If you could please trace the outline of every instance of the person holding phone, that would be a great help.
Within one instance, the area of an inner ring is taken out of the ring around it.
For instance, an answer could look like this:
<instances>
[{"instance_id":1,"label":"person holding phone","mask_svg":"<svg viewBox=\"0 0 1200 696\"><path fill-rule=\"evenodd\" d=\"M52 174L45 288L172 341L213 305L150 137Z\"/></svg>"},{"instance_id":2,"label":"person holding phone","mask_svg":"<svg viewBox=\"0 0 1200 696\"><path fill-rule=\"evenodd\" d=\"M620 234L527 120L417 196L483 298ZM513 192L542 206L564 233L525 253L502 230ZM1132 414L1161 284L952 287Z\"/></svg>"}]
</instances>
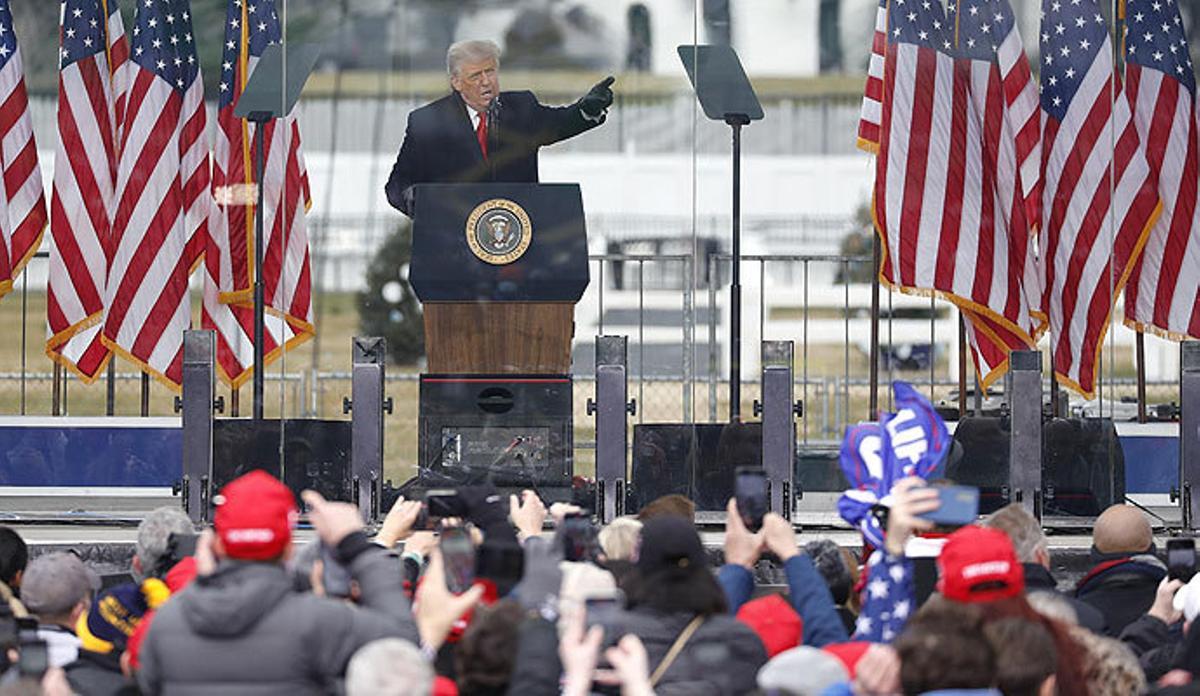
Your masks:
<instances>
[{"instance_id":1,"label":"person holding phone","mask_svg":"<svg viewBox=\"0 0 1200 696\"><path fill-rule=\"evenodd\" d=\"M417 628L398 577L395 559L365 536L358 509L349 503L329 502L313 490L302 495L310 510L309 519L319 537L349 570L361 593L357 604L295 592L283 561L291 554L292 527L298 516L292 491L271 475L256 469L223 487L214 518L215 538L196 549L199 575L189 589L159 608L140 650L139 685L147 696L184 691L215 694L244 692L311 694L325 693L328 683L343 675L350 658L360 646L380 638L397 637L417 642Z\"/></svg>"},{"instance_id":2,"label":"person holding phone","mask_svg":"<svg viewBox=\"0 0 1200 696\"><path fill-rule=\"evenodd\" d=\"M741 510L737 498L729 500L726 517L725 564L718 572L718 578L729 604L730 612L735 614L751 597L755 585L753 569L762 554L769 551L779 559L786 575L792 607L803 621L803 644L815 647L846 641L846 632L839 617L830 591L808 556L800 551L794 530L788 521L773 513L764 513L761 518L761 531L752 534L744 522L746 516Z\"/></svg>"}]
</instances>

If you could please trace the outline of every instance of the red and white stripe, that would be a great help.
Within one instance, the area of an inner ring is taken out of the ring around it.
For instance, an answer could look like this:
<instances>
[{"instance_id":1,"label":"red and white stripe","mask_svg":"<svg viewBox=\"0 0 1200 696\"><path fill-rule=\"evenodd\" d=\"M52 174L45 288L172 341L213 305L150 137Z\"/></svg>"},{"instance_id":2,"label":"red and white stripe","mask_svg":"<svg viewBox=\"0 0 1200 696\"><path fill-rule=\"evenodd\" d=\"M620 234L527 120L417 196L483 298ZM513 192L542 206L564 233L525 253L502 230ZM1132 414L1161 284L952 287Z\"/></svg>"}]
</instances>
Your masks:
<instances>
[{"instance_id":1,"label":"red and white stripe","mask_svg":"<svg viewBox=\"0 0 1200 696\"><path fill-rule=\"evenodd\" d=\"M0 298L12 290L13 283L40 245L48 219L43 183L32 125L20 51L18 47L0 70L0 246Z\"/></svg>"},{"instance_id":2,"label":"red and white stripe","mask_svg":"<svg viewBox=\"0 0 1200 696\"><path fill-rule=\"evenodd\" d=\"M114 208L119 139L117 108L124 103L124 69L130 53L119 12L113 12L108 19L106 37L108 50L68 65L59 75L56 160L51 207L51 239L47 307L48 331L46 354L90 383L107 363L111 354L101 341L100 332L106 291L108 246ZM108 0L104 8L117 1Z\"/></svg>"},{"instance_id":3,"label":"red and white stripe","mask_svg":"<svg viewBox=\"0 0 1200 696\"><path fill-rule=\"evenodd\" d=\"M1198 176L1200 153L1195 99L1180 81L1160 71L1131 61L1126 64L1126 95L1151 170L1158 173L1158 192L1162 200L1162 210L1126 287L1124 311L1126 325L1178 340L1188 337L1200 338L1200 216Z\"/></svg>"},{"instance_id":4,"label":"red and white stripe","mask_svg":"<svg viewBox=\"0 0 1200 696\"><path fill-rule=\"evenodd\" d=\"M254 309L243 305L223 303L219 298L217 278L222 273L218 267L220 256L214 243L211 239L202 264L204 288L201 318L201 327L215 331L216 340L216 366L218 377L236 389L252 378L254 365ZM308 339L312 334L295 331L285 320L271 314L264 314L264 360L268 364L280 355L280 345L289 348Z\"/></svg>"},{"instance_id":5,"label":"red and white stripe","mask_svg":"<svg viewBox=\"0 0 1200 696\"><path fill-rule=\"evenodd\" d=\"M1099 354L1115 299L1122 289L1155 218L1158 199L1151 170L1146 161L1128 103L1119 95L1120 83L1114 78L1111 44L1108 35L1086 73L1061 123L1047 112L1043 118L1042 228L1045 240L1044 257L1046 275L1042 302L1050 322L1052 362L1058 381L1089 398L1094 395Z\"/></svg>"},{"instance_id":6,"label":"red and white stripe","mask_svg":"<svg viewBox=\"0 0 1200 696\"><path fill-rule=\"evenodd\" d=\"M880 0L877 8L875 26L861 110L857 136L857 143L859 148L873 153L878 151L880 140L880 130L882 119L882 107L884 68L887 40L887 22L888 0Z\"/></svg>"},{"instance_id":7,"label":"red and white stripe","mask_svg":"<svg viewBox=\"0 0 1200 696\"><path fill-rule=\"evenodd\" d=\"M973 350L985 383L1001 375L1008 350L1032 344L1036 325L1022 280L1035 269L1016 164L1015 133L1005 114L1004 80L994 64L983 61L958 61L944 53L902 42L888 44L885 72L880 151L876 161L875 212L886 254L881 277L892 286L911 293L933 292L958 305L975 324ZM982 345L999 337L1004 345Z\"/></svg>"},{"instance_id":8,"label":"red and white stripe","mask_svg":"<svg viewBox=\"0 0 1200 696\"><path fill-rule=\"evenodd\" d=\"M973 245L964 249L961 236L955 249L948 252L957 254L956 265L976 261L966 268L974 273L968 289L967 278L957 278L949 291L978 309L970 313L978 342L972 344L983 384L988 386L1005 373L1009 351L1031 348L1045 326L1040 317L1040 269L1035 252L1036 194L1040 177L1040 113L1037 90L1015 23L996 48L996 60L961 59L968 74L968 90L973 107L969 118L979 119L982 188L995 194L979 196L981 220ZM964 203L974 203L973 192L965 191ZM1000 6L1005 13L1013 12L1008 6Z\"/></svg>"},{"instance_id":9,"label":"red and white stripe","mask_svg":"<svg viewBox=\"0 0 1200 696\"><path fill-rule=\"evenodd\" d=\"M199 259L201 240L205 239L210 206L208 145L205 138L206 116L202 80L198 74L186 90L179 90L154 72L132 62L135 67L128 101L117 187L117 206L112 235L113 255L109 275L104 336L105 344L173 388L181 387L183 332L190 327L189 273Z\"/></svg>"}]
</instances>

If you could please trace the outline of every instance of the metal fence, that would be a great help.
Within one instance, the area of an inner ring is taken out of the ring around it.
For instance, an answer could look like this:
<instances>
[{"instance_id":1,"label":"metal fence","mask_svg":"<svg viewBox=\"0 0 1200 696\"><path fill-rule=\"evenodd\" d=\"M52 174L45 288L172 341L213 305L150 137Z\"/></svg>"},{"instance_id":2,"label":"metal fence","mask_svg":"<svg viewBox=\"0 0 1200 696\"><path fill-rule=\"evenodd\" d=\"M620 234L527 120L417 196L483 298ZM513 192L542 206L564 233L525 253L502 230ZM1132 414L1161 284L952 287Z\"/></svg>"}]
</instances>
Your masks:
<instances>
[{"instance_id":1,"label":"metal fence","mask_svg":"<svg viewBox=\"0 0 1200 696\"><path fill-rule=\"evenodd\" d=\"M719 421L728 407L727 359L729 255L712 253L698 258L688 254L631 255L607 254L590 256L591 284L576 308L576 338L573 359L577 463L581 471L588 471L594 446L594 423L586 411L586 399L594 394L594 335L616 334L628 337L630 393L639 402L636 423ZM869 418L866 338L870 320L866 307L870 284L845 282L866 257L794 254L743 257L743 413L760 394L756 351L760 340L793 340L796 344L795 390L807 408L798 425L798 436L803 442L837 440L847 424ZM0 355L12 356L0 365L0 411L15 414L62 415L100 415L111 412L100 406L111 397L115 414L165 415L173 412L173 394L136 372L115 371L111 380L85 387L74 375L51 370L39 347L44 325L44 293L32 291L28 273L10 298L0 305L9 334L0 336ZM925 387L934 401L949 399L960 389L952 366L958 334L956 312L947 303L885 292L881 309L881 371L887 382L899 378ZM285 360L267 371L268 417L342 418L342 397L350 394L350 371L321 367L321 360ZM392 366L386 384L396 410L386 420L387 473L398 477L411 466L416 451L419 366ZM1134 380L1113 369L1110 357L1104 379L1108 404L1134 392ZM1177 382L1151 381L1151 401L1178 401ZM349 343L348 335L324 335L322 349L340 354ZM918 354L923 346L925 359L900 359L906 353ZM20 343L16 352L3 349L3 343ZM880 407L891 405L885 395Z\"/></svg>"}]
</instances>

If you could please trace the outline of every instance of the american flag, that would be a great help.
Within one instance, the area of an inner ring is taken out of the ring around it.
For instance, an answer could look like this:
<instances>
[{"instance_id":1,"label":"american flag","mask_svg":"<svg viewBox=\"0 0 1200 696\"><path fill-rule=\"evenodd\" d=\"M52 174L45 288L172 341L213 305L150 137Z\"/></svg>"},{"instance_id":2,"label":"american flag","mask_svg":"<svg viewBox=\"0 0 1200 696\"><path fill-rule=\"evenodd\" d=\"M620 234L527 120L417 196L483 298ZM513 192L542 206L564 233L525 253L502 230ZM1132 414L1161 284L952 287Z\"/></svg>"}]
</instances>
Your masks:
<instances>
[{"instance_id":1,"label":"american flag","mask_svg":"<svg viewBox=\"0 0 1200 696\"><path fill-rule=\"evenodd\" d=\"M1200 337L1200 237L1192 232L1200 229L1200 210L1197 206L1198 186L1198 144L1195 76L1180 13L1174 0L1127 0L1124 24L1125 92L1151 170L1158 173L1158 191L1164 206L1126 287L1125 314L1126 324L1171 338Z\"/></svg>"},{"instance_id":2,"label":"american flag","mask_svg":"<svg viewBox=\"0 0 1200 696\"><path fill-rule=\"evenodd\" d=\"M230 0L226 19L218 109L218 129L215 147L212 186L216 203L209 225L211 239L205 254L212 257L204 264L210 280L216 283L214 298L207 287L203 325L218 331L218 364L225 366L223 377L236 386L248 379L252 363L252 315L239 309L251 307L254 263L253 133L252 126L232 113L253 68L268 45L281 41L281 28L273 0ZM313 334L310 267L305 216L311 198L297 119L292 115L267 124L264 131L265 159L263 192L265 201L263 278L266 309L287 323L268 323L269 343L263 348L269 362L278 354L278 345L289 347L309 338ZM234 305L224 315L219 303ZM222 356L222 344L231 350Z\"/></svg>"},{"instance_id":3,"label":"american flag","mask_svg":"<svg viewBox=\"0 0 1200 696\"><path fill-rule=\"evenodd\" d=\"M1018 78L1021 50L1010 7L1000 1L966 3L957 29L936 0L892 0L888 20L888 38L884 68L880 148L876 161L875 215L885 250L882 279L890 285L909 292L937 294L956 304L972 324L969 333L978 370L986 384L1002 374L1009 349L1031 345L1036 328L1023 282L1034 261L1015 154L1019 150L1005 89L1016 87L1012 96L1018 100L1023 89ZM1001 46L1014 55L999 56Z\"/></svg>"},{"instance_id":4,"label":"american flag","mask_svg":"<svg viewBox=\"0 0 1200 696\"><path fill-rule=\"evenodd\" d=\"M1041 29L1042 191L1041 224L1045 273L1042 304L1050 322L1052 366L1059 381L1089 398L1093 395L1099 354L1115 300L1123 287L1157 216L1158 199L1154 178L1145 157L1128 104L1119 94L1107 24L1095 0L1043 0Z\"/></svg>"},{"instance_id":5,"label":"american flag","mask_svg":"<svg viewBox=\"0 0 1200 696\"><path fill-rule=\"evenodd\" d=\"M1040 160L1040 127L1036 88L1015 21L1015 14L1007 0L961 0L948 8L957 27L956 38L960 68L968 72L968 90L978 133L969 137L982 139L978 146L984 190L995 194L979 198L980 208L970 212L981 219L975 251L977 259L969 299L991 310L967 312L976 339L972 344L977 371L986 387L1005 372L1009 351L1031 347L1045 324L1039 320L1040 278L1034 239ZM970 256L959 256L960 264ZM973 202L968 194L964 203Z\"/></svg>"},{"instance_id":6,"label":"american flag","mask_svg":"<svg viewBox=\"0 0 1200 696\"><path fill-rule=\"evenodd\" d=\"M206 112L188 0L138 0L134 22L127 107L124 116L116 192L116 205L110 245L112 251L106 297L104 344L175 389L181 385L183 331L190 327L188 277L199 256L199 240L204 240L210 207L209 151L205 138Z\"/></svg>"},{"instance_id":7,"label":"american flag","mask_svg":"<svg viewBox=\"0 0 1200 696\"><path fill-rule=\"evenodd\" d=\"M868 73L861 110L857 143L859 148L872 153L878 152L880 140L880 128L882 112L884 65L887 41L887 24L888 0L880 0L877 10L871 51L868 64Z\"/></svg>"},{"instance_id":8,"label":"american flag","mask_svg":"<svg viewBox=\"0 0 1200 696\"><path fill-rule=\"evenodd\" d=\"M125 98L124 68L130 54L116 0L67 0L62 7L59 62L58 135L51 206L51 238L47 316L48 324L47 355L90 384L111 358L101 339L109 246L119 148L119 125L122 121Z\"/></svg>"},{"instance_id":9,"label":"american flag","mask_svg":"<svg viewBox=\"0 0 1200 696\"><path fill-rule=\"evenodd\" d=\"M47 220L44 189L33 131L21 59L8 0L0 0L0 246L0 298L12 289L14 281L40 245Z\"/></svg>"}]
</instances>

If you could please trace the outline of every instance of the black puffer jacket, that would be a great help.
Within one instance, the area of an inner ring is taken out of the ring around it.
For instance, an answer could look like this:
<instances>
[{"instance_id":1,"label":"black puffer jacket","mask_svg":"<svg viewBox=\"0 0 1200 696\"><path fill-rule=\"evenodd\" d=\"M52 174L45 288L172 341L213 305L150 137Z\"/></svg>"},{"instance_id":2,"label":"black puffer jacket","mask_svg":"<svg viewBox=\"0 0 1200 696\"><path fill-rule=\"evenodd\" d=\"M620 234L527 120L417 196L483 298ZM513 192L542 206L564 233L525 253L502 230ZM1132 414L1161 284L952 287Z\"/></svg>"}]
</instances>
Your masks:
<instances>
[{"instance_id":1,"label":"black puffer jacket","mask_svg":"<svg viewBox=\"0 0 1200 696\"><path fill-rule=\"evenodd\" d=\"M707 617L660 679L654 691L658 695L720 696L747 693L756 690L756 676L759 669L768 659L764 646L752 629L729 615L713 615ZM639 608L621 614L614 623L613 635L634 634L644 643L651 673L661 664L671 647L694 617L684 614L666 614L647 608Z\"/></svg>"},{"instance_id":2,"label":"black puffer jacket","mask_svg":"<svg viewBox=\"0 0 1200 696\"><path fill-rule=\"evenodd\" d=\"M1158 585L1168 572L1165 565L1153 554L1145 554L1121 557L1104 557L1093 550L1093 558L1099 562L1077 583L1076 598L1096 608L1104 615L1108 634L1116 636L1128 625L1148 611L1153 603Z\"/></svg>"},{"instance_id":3,"label":"black puffer jacket","mask_svg":"<svg viewBox=\"0 0 1200 696\"><path fill-rule=\"evenodd\" d=\"M1120 634L1120 640L1128 646L1136 656L1149 682L1155 682L1178 664L1184 652L1184 643L1180 624L1169 626L1158 618L1148 615L1144 615L1128 625Z\"/></svg>"}]
</instances>

